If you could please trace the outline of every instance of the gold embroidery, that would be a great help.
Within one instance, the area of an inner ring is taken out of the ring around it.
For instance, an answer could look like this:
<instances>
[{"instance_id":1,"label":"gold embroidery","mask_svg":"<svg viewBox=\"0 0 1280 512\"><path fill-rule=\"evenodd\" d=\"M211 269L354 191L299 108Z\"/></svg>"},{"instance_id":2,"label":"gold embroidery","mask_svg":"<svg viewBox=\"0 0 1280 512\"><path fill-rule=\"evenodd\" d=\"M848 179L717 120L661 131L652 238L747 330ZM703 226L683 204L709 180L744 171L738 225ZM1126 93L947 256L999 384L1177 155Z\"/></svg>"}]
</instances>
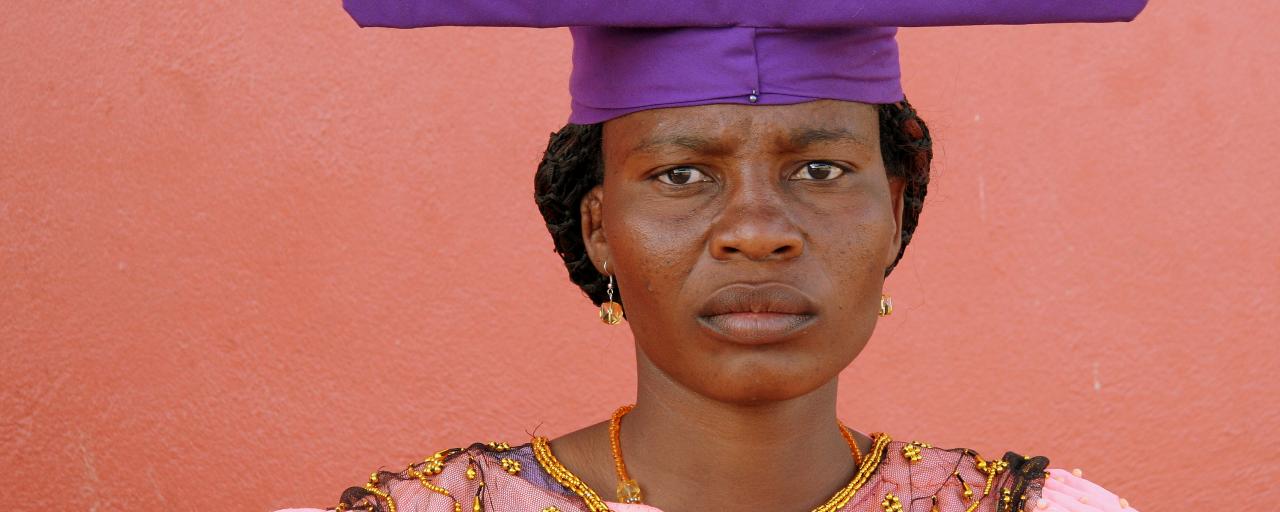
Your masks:
<instances>
[{"instance_id":1,"label":"gold embroidery","mask_svg":"<svg viewBox=\"0 0 1280 512\"><path fill-rule=\"evenodd\" d=\"M899 498L891 492L885 494L885 498L881 502L882 509L886 512L902 512L903 508Z\"/></svg>"},{"instance_id":2,"label":"gold embroidery","mask_svg":"<svg viewBox=\"0 0 1280 512\"><path fill-rule=\"evenodd\" d=\"M498 452L503 452L508 451L511 449L507 442L500 442L492 441L485 444L492 450Z\"/></svg>"},{"instance_id":3,"label":"gold embroidery","mask_svg":"<svg viewBox=\"0 0 1280 512\"><path fill-rule=\"evenodd\" d=\"M930 444L917 441L912 441L912 442L905 444L902 449L903 456L911 463L915 463L921 460L921 456L922 448L933 448Z\"/></svg>"},{"instance_id":4,"label":"gold embroidery","mask_svg":"<svg viewBox=\"0 0 1280 512\"><path fill-rule=\"evenodd\" d=\"M390 495L390 494L377 488L375 484L377 478L373 478L373 482L365 484L364 489L382 499L387 505L389 512L396 512L397 508L396 507L395 501Z\"/></svg>"},{"instance_id":5,"label":"gold embroidery","mask_svg":"<svg viewBox=\"0 0 1280 512\"><path fill-rule=\"evenodd\" d=\"M996 476L1008 467L1008 463L1002 460L992 462L988 462L975 453L973 457L978 461L977 465L978 469L987 473L987 477L982 496L972 502L965 512L974 512L980 504L982 499L989 495L994 484Z\"/></svg>"}]
</instances>

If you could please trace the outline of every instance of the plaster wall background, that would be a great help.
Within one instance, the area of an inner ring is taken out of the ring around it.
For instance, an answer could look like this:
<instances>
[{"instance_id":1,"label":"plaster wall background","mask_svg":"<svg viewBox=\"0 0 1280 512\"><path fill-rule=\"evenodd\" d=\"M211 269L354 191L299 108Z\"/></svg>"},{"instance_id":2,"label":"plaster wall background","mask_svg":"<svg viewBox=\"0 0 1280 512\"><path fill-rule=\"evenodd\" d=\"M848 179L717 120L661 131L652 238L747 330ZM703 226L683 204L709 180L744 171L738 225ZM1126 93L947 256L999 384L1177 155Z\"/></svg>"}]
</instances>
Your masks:
<instances>
[{"instance_id":1,"label":"plaster wall background","mask_svg":"<svg viewBox=\"0 0 1280 512\"><path fill-rule=\"evenodd\" d=\"M335 2L104 2L15 0L0 19L0 366L0 500L14 510L268 510L288 506L328 506L379 466L398 467L442 448L493 439L523 442L530 431L555 436L599 420L635 393L629 333L600 324L589 302L567 281L531 199L532 174L547 138L567 118L568 32L509 29L358 30ZM1280 173L1276 173L1280 9L1267 0L1241 0L1226 8L1188 1L1155 2L1133 25L912 29L901 32L906 89L938 140L936 175L917 236L887 286L899 308L842 378L841 415L853 428L989 452L1039 453L1117 492L1142 510L1206 510L1279 500L1280 320Z\"/></svg>"}]
</instances>

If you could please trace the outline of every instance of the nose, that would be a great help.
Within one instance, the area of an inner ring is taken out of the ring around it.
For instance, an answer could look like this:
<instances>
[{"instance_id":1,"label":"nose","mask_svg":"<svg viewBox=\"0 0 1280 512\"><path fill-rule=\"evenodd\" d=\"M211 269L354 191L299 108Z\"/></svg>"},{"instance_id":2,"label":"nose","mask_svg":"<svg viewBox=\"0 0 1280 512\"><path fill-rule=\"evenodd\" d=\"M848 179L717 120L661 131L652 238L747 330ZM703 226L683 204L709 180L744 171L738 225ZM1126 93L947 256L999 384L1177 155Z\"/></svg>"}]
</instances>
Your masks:
<instances>
[{"instance_id":1,"label":"nose","mask_svg":"<svg viewBox=\"0 0 1280 512\"><path fill-rule=\"evenodd\" d=\"M785 200L781 196L781 191L769 190L743 191L732 195L721 216L714 224L710 242L711 255L718 260L784 261L798 257L804 252L804 234L787 213Z\"/></svg>"}]
</instances>

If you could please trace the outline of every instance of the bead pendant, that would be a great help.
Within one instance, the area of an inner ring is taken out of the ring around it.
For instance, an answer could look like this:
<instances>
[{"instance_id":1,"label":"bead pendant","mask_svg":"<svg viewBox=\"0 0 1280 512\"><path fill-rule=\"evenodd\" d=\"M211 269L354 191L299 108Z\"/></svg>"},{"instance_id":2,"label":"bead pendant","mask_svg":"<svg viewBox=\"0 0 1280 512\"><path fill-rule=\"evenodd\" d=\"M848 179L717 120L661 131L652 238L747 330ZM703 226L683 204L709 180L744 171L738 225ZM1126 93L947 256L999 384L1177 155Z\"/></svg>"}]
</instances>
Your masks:
<instances>
[{"instance_id":1,"label":"bead pendant","mask_svg":"<svg viewBox=\"0 0 1280 512\"><path fill-rule=\"evenodd\" d=\"M887 317L893 313L894 309L892 298L888 295L882 295L878 316L883 317Z\"/></svg>"},{"instance_id":2,"label":"bead pendant","mask_svg":"<svg viewBox=\"0 0 1280 512\"><path fill-rule=\"evenodd\" d=\"M619 502L627 504L637 504L642 503L642 493L638 484L632 479L619 481L617 488L617 495Z\"/></svg>"},{"instance_id":3,"label":"bead pendant","mask_svg":"<svg viewBox=\"0 0 1280 512\"><path fill-rule=\"evenodd\" d=\"M622 306L616 302L606 301L600 305L600 319L605 323L609 325L616 325L622 321L623 317L623 313Z\"/></svg>"}]
</instances>

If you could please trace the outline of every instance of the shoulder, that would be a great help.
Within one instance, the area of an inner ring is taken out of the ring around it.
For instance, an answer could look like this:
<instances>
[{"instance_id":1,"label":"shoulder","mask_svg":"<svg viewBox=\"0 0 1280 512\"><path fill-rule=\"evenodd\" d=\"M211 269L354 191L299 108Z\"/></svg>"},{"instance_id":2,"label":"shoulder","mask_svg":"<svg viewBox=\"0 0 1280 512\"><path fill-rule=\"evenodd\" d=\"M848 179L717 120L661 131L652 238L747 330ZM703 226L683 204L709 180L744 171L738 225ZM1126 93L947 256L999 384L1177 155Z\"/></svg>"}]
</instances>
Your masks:
<instances>
[{"instance_id":1,"label":"shoulder","mask_svg":"<svg viewBox=\"0 0 1280 512\"><path fill-rule=\"evenodd\" d=\"M1001 457L985 457L974 450L962 448L941 448L919 441L893 441L883 445L883 452L873 449L873 454L880 458L878 465L879 481L865 499L878 499L883 495L886 511L896 503L930 503L935 510L950 511L1005 511L1030 509L1028 504L1039 502L1049 460L1040 456L1025 456L1009 451Z\"/></svg>"},{"instance_id":2,"label":"shoulder","mask_svg":"<svg viewBox=\"0 0 1280 512\"><path fill-rule=\"evenodd\" d=\"M985 458L974 450L936 448L927 443L893 441L885 447L879 469L881 479L889 485L880 495L894 491L902 503L923 499L934 503L938 510L1020 510L1044 512L1136 512L1127 501L1099 485L1084 479L1082 472L1048 468L1050 459L1040 456L1023 456L1011 451L998 458Z\"/></svg>"},{"instance_id":3,"label":"shoulder","mask_svg":"<svg viewBox=\"0 0 1280 512\"><path fill-rule=\"evenodd\" d=\"M558 484L543 471L529 444L513 447L504 442L474 443L466 448L451 448L437 452L398 471L382 470L373 472L364 484L347 488L339 497L337 505L330 509L338 512L353 511L422 512L453 512L463 510L491 510L494 500L502 501L502 510L514 505L520 510L525 501L536 510L553 509L572 511L575 495ZM314 512L316 509L300 509L293 512Z\"/></svg>"}]
</instances>

